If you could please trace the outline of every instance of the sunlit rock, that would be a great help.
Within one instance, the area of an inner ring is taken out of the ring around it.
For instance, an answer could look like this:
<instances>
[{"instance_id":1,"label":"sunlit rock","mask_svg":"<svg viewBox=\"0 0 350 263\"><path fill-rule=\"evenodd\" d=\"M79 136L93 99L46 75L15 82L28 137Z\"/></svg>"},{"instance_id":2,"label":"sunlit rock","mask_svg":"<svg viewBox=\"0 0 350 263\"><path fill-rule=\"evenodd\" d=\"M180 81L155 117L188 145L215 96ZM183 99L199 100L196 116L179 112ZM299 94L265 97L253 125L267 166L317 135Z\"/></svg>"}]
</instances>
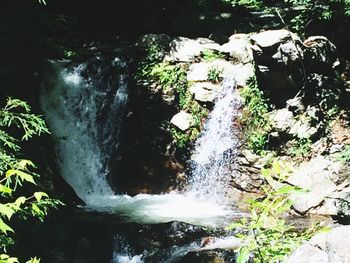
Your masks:
<instances>
[{"instance_id":1,"label":"sunlit rock","mask_svg":"<svg viewBox=\"0 0 350 263\"><path fill-rule=\"evenodd\" d=\"M333 229L329 232L325 233L321 233L315 236L308 242L300 247L295 251L293 253L287 261L289 263L307 263L311 262L316 263L343 263L350 262L350 250L348 249L350 237L350 226L341 226Z\"/></svg>"},{"instance_id":2,"label":"sunlit rock","mask_svg":"<svg viewBox=\"0 0 350 263\"><path fill-rule=\"evenodd\" d=\"M233 62L244 63L248 63L252 61L253 61L253 56L251 48L250 39L248 34L234 34L229 38L229 42L226 43L221 46L220 50L223 52L230 54L233 60Z\"/></svg>"},{"instance_id":3,"label":"sunlit rock","mask_svg":"<svg viewBox=\"0 0 350 263\"><path fill-rule=\"evenodd\" d=\"M188 38L182 37L176 37L170 44L170 53L165 58L165 60L169 61L184 62L189 62L193 61L196 57L200 56L201 52L205 51L205 47L198 42L194 40Z\"/></svg>"},{"instance_id":4,"label":"sunlit rock","mask_svg":"<svg viewBox=\"0 0 350 263\"><path fill-rule=\"evenodd\" d=\"M191 114L187 113L183 111L180 111L180 112L173 116L171 120L171 123L175 126L184 131L188 129L193 125L194 121L194 119Z\"/></svg>"},{"instance_id":5,"label":"sunlit rock","mask_svg":"<svg viewBox=\"0 0 350 263\"><path fill-rule=\"evenodd\" d=\"M275 45L280 44L289 40L293 39L294 41L298 41L299 37L289 31L285 29L280 29L282 30L269 30L254 34L251 37L252 43L257 45L262 48L267 48L272 47Z\"/></svg>"},{"instance_id":6,"label":"sunlit rock","mask_svg":"<svg viewBox=\"0 0 350 263\"><path fill-rule=\"evenodd\" d=\"M215 98L219 91L220 91L221 87L222 86L214 84L207 82L197 82L192 85L189 90L191 94L193 94L195 98L197 101L208 102L213 102Z\"/></svg>"}]
</instances>

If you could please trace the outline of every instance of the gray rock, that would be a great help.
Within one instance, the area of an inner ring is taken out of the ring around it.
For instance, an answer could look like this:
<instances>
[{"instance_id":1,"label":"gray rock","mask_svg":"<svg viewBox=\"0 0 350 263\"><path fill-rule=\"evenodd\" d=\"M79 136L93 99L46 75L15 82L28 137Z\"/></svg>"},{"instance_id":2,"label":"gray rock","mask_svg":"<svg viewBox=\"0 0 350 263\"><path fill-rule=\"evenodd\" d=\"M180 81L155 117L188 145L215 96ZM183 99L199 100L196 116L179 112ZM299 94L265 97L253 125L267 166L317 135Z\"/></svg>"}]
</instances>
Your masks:
<instances>
[{"instance_id":1,"label":"gray rock","mask_svg":"<svg viewBox=\"0 0 350 263\"><path fill-rule=\"evenodd\" d=\"M299 138L309 138L316 134L318 131L319 130L315 127L312 127L310 123L306 120L305 119L301 119L297 121L290 127L289 134L291 134Z\"/></svg>"},{"instance_id":2,"label":"gray rock","mask_svg":"<svg viewBox=\"0 0 350 263\"><path fill-rule=\"evenodd\" d=\"M313 246L309 244L304 244L295 251L292 254L287 261L287 263L329 263L327 253L318 248Z\"/></svg>"},{"instance_id":3,"label":"gray rock","mask_svg":"<svg viewBox=\"0 0 350 263\"><path fill-rule=\"evenodd\" d=\"M267 48L272 47L275 45L280 44L292 39L292 38L296 41L300 41L298 37L294 34L287 30L283 29L279 30L269 30L254 34L250 37L253 43L257 45L262 48Z\"/></svg>"},{"instance_id":4,"label":"gray rock","mask_svg":"<svg viewBox=\"0 0 350 263\"><path fill-rule=\"evenodd\" d=\"M192 61L202 53L205 49L205 47L198 42L194 40L188 38L182 37L176 37L170 44L170 53L165 58L166 61L186 62L190 62Z\"/></svg>"},{"instance_id":5,"label":"gray rock","mask_svg":"<svg viewBox=\"0 0 350 263\"><path fill-rule=\"evenodd\" d=\"M216 61L209 62L205 62L195 63L191 65L188 71L187 76L187 80L189 81L193 81L198 82L207 81L208 75L209 70L214 69L216 69L222 72L221 75L223 78L227 76L228 76L234 72L235 68L233 64L227 61L223 60L214 60Z\"/></svg>"},{"instance_id":6,"label":"gray rock","mask_svg":"<svg viewBox=\"0 0 350 263\"><path fill-rule=\"evenodd\" d=\"M299 63L296 63L303 59L303 53L301 49L293 42L288 42L283 44L282 44L278 47L277 52L271 57L274 59L278 62L283 64L283 65L287 67L292 68L296 65L299 66Z\"/></svg>"},{"instance_id":7,"label":"gray rock","mask_svg":"<svg viewBox=\"0 0 350 263\"><path fill-rule=\"evenodd\" d=\"M322 233L315 236L307 243L313 246L317 247L326 253L328 258L327 262L332 263L346 263L350 262L350 252L349 248L350 232L350 226L341 226L333 229L327 233Z\"/></svg>"},{"instance_id":8,"label":"gray rock","mask_svg":"<svg viewBox=\"0 0 350 263\"><path fill-rule=\"evenodd\" d=\"M207 82L197 82L192 85L189 90L191 94L193 94L195 98L197 101L208 102L213 102L216 96L221 89L221 86Z\"/></svg>"},{"instance_id":9,"label":"gray rock","mask_svg":"<svg viewBox=\"0 0 350 263\"><path fill-rule=\"evenodd\" d=\"M317 70L318 69L328 68L332 68L337 59L336 51L336 46L325 37L323 36L311 36L304 41L304 46L306 47L305 52L305 57L306 61L305 62L307 66Z\"/></svg>"},{"instance_id":10,"label":"gray rock","mask_svg":"<svg viewBox=\"0 0 350 263\"><path fill-rule=\"evenodd\" d=\"M331 166L332 162L324 157L320 156L306 163L302 163L298 169L287 179L287 182L292 185L297 186L305 190L307 192L304 192L293 194L290 197L293 202L294 209L301 213L305 213L312 208L319 206L325 199L329 195L333 192L337 190L337 187L330 178L334 172Z\"/></svg>"},{"instance_id":11,"label":"gray rock","mask_svg":"<svg viewBox=\"0 0 350 263\"><path fill-rule=\"evenodd\" d=\"M212 40L207 38L197 38L196 41L197 42L203 46L205 48L203 49L215 50L220 52L221 50L221 46L219 44Z\"/></svg>"},{"instance_id":12,"label":"gray rock","mask_svg":"<svg viewBox=\"0 0 350 263\"><path fill-rule=\"evenodd\" d=\"M296 121L294 117L292 112L285 108L282 109L274 111L270 114L270 118L273 123L274 128L280 131L286 131L290 129L295 123Z\"/></svg>"},{"instance_id":13,"label":"gray rock","mask_svg":"<svg viewBox=\"0 0 350 263\"><path fill-rule=\"evenodd\" d=\"M234 62L244 63L248 63L253 61L253 54L251 48L250 39L248 34L234 34L229 38L229 42L223 44L220 48L221 51L227 53L232 57Z\"/></svg>"},{"instance_id":14,"label":"gray rock","mask_svg":"<svg viewBox=\"0 0 350 263\"><path fill-rule=\"evenodd\" d=\"M183 131L187 130L188 129L193 125L194 121L194 119L191 114L187 113L183 111L180 111L180 112L173 116L170 122L175 126Z\"/></svg>"},{"instance_id":15,"label":"gray rock","mask_svg":"<svg viewBox=\"0 0 350 263\"><path fill-rule=\"evenodd\" d=\"M293 112L294 115L300 114L304 112L305 108L302 102L302 98L300 97L295 97L295 98L287 100L286 105L288 110Z\"/></svg>"}]
</instances>

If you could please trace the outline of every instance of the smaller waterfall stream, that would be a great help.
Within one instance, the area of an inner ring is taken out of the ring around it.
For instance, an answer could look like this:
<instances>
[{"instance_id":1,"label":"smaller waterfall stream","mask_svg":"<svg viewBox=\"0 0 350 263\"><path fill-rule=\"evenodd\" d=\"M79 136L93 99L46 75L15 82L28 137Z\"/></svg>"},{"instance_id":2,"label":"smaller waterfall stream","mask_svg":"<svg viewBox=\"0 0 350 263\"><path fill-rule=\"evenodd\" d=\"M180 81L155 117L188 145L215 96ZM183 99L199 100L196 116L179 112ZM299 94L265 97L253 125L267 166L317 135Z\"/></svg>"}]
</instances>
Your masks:
<instances>
[{"instance_id":1,"label":"smaller waterfall stream","mask_svg":"<svg viewBox=\"0 0 350 263\"><path fill-rule=\"evenodd\" d=\"M195 146L195 152L193 158L191 184L191 191L197 194L203 199L209 198L219 203L226 203L225 190L229 188L229 183L235 164L235 156L237 152L239 129L234 125L235 119L239 114L241 103L240 97L234 92L235 84L234 78L228 78L223 81L221 93L217 96L214 109L210 114L207 121L204 126L204 130L201 135L197 140Z\"/></svg>"}]
</instances>

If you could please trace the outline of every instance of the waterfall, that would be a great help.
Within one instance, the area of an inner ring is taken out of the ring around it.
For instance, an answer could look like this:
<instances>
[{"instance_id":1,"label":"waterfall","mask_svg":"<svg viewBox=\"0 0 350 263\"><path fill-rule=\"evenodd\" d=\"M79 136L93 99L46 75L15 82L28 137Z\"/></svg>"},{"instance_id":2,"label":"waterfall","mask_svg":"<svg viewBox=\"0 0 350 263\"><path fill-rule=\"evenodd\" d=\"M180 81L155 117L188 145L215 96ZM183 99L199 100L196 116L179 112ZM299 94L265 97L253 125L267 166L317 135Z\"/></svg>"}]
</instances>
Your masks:
<instances>
[{"instance_id":1,"label":"waterfall","mask_svg":"<svg viewBox=\"0 0 350 263\"><path fill-rule=\"evenodd\" d=\"M236 156L239 140L239 129L235 123L236 118L240 115L241 101L240 97L235 90L235 82L234 77L223 80L221 93L216 97L215 106L208 118L200 137L196 141L192 159L191 172L192 176L190 181L191 191L196 193L203 199L209 197L216 200L219 203L223 203L226 201L225 194L225 190L229 188L229 184L235 165L235 154Z\"/></svg>"},{"instance_id":2,"label":"waterfall","mask_svg":"<svg viewBox=\"0 0 350 263\"><path fill-rule=\"evenodd\" d=\"M112 65L98 59L84 63L66 66L64 62L51 62L53 69L51 75L46 77L47 81L41 88L41 105L50 128L55 138L59 165L61 174L68 183L73 187L77 194L85 203L92 204L97 197L113 195L113 192L107 181L106 177L109 172L111 157L118 154L118 146L121 121L128 96L126 86L126 74L116 73L125 70L125 63L119 59L112 60ZM114 76L111 71L110 67L115 69Z\"/></svg>"},{"instance_id":3,"label":"waterfall","mask_svg":"<svg viewBox=\"0 0 350 263\"><path fill-rule=\"evenodd\" d=\"M148 224L163 223L173 221L180 221L196 225L215 226L222 226L229 222L228 218L233 215L232 207L224 202L225 194L233 166L232 157L236 153L237 133L234 123L239 107L239 99L234 91L235 85L233 80L226 80L205 126L203 133L197 141L193 158L191 186L187 192L181 193L174 192L161 195L152 195L140 194L133 197L126 195L119 195L115 194L108 182L108 176L112 171L111 163L118 159L119 153L119 138L128 97L127 80L127 64L119 58L102 59L97 57L83 63L51 62L51 67L41 88L41 105L50 129L56 141L57 156L61 174L85 203L86 209L119 214L126 220Z\"/></svg>"}]
</instances>

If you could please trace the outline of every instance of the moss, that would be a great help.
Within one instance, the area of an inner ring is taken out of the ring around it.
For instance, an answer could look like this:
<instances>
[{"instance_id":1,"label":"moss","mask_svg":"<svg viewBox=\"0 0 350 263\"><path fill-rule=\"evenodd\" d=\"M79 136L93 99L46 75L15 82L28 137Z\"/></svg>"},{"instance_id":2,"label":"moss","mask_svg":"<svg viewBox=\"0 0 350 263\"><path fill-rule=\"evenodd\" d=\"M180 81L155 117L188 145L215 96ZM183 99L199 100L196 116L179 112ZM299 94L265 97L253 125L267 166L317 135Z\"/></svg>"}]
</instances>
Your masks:
<instances>
[{"instance_id":1,"label":"moss","mask_svg":"<svg viewBox=\"0 0 350 263\"><path fill-rule=\"evenodd\" d=\"M268 105L263 93L258 87L256 79L252 78L248 83L241 91L241 96L243 97L245 105L241 119L241 121L245 127L245 136L247 141L247 145L250 150L257 154L263 154L266 149L267 145L267 140L268 134L271 129L270 121L267 114L268 112Z\"/></svg>"}]
</instances>

